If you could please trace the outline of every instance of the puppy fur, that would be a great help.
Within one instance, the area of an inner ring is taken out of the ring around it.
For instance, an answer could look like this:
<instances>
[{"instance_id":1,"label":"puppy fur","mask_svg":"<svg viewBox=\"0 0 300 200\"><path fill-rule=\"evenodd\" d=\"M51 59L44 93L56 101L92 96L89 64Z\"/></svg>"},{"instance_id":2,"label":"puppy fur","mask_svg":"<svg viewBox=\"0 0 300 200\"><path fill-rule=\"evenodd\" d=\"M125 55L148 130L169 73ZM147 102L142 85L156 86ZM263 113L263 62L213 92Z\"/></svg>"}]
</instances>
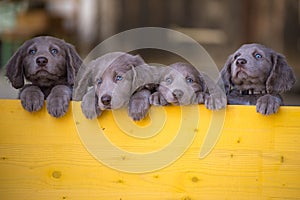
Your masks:
<instances>
[{"instance_id":1,"label":"puppy fur","mask_svg":"<svg viewBox=\"0 0 300 200\"><path fill-rule=\"evenodd\" d=\"M81 107L84 114L88 119L93 119L100 115L103 110L112 109L117 109L128 106L128 115L134 120L140 120L145 117L150 107L149 98L152 89L158 81L159 74L158 67L150 66L146 65L143 59L139 55L134 56L123 52L113 52L96 59L89 64L87 69L82 78L78 81L78 85L75 91L76 99L80 100L81 96L83 95ZM88 92L84 94L86 89L89 85L91 87Z\"/></svg>"},{"instance_id":2,"label":"puppy fur","mask_svg":"<svg viewBox=\"0 0 300 200\"><path fill-rule=\"evenodd\" d=\"M208 76L200 72L190 64L178 62L166 67L162 74L159 86L156 92L151 95L149 100L151 105L164 105L171 104L176 105L205 104L207 108L212 110L224 108L226 105L226 96L224 92L215 84L210 80Z\"/></svg>"},{"instance_id":3,"label":"puppy fur","mask_svg":"<svg viewBox=\"0 0 300 200\"><path fill-rule=\"evenodd\" d=\"M280 94L291 89L295 83L296 79L292 69L288 64L284 56L260 44L253 44L246 44L241 46L237 51L230 55L223 68L221 74L224 83L228 101L229 104L256 105L256 111L264 115L268 115L276 113L281 105L283 105L283 100Z\"/></svg>"},{"instance_id":4,"label":"puppy fur","mask_svg":"<svg viewBox=\"0 0 300 200\"><path fill-rule=\"evenodd\" d=\"M72 96L72 87L74 83L76 74L81 66L82 61L75 49L71 44L67 43L60 39L49 36L40 36L26 41L15 53L10 59L6 66L7 71L6 75L14 88L21 89L20 94L21 103L24 109L30 112L34 112L40 110L44 104L44 99L46 99L48 113L55 117L61 117L67 112L70 100ZM24 79L32 83L24 85Z\"/></svg>"}]
</instances>

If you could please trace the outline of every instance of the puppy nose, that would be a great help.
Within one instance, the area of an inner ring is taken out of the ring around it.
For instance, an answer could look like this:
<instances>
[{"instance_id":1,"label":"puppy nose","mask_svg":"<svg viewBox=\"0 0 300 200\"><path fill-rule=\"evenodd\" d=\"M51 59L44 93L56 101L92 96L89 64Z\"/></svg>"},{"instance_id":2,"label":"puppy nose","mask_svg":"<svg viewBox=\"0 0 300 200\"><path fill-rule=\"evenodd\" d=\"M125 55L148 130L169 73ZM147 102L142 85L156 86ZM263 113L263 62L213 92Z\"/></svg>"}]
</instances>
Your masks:
<instances>
[{"instance_id":1,"label":"puppy nose","mask_svg":"<svg viewBox=\"0 0 300 200\"><path fill-rule=\"evenodd\" d=\"M110 105L111 101L111 96L109 95L103 95L101 98L101 102L105 105Z\"/></svg>"},{"instance_id":2,"label":"puppy nose","mask_svg":"<svg viewBox=\"0 0 300 200\"><path fill-rule=\"evenodd\" d=\"M172 93L175 98L180 99L183 95L183 91L177 89L172 92Z\"/></svg>"},{"instance_id":3,"label":"puppy nose","mask_svg":"<svg viewBox=\"0 0 300 200\"><path fill-rule=\"evenodd\" d=\"M236 65L243 65L247 63L247 60L243 58L239 58L238 60L237 58Z\"/></svg>"},{"instance_id":4,"label":"puppy nose","mask_svg":"<svg viewBox=\"0 0 300 200\"><path fill-rule=\"evenodd\" d=\"M36 59L36 63L40 66L44 66L48 63L48 59L45 57L39 57Z\"/></svg>"}]
</instances>

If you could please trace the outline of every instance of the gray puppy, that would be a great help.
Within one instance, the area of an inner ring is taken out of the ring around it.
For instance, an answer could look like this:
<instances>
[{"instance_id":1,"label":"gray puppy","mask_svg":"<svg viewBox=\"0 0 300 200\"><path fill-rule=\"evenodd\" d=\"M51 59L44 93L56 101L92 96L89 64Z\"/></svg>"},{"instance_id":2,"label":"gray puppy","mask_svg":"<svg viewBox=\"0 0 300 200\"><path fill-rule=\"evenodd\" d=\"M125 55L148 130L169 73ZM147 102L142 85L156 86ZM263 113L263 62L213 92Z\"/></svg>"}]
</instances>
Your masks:
<instances>
[{"instance_id":1,"label":"gray puppy","mask_svg":"<svg viewBox=\"0 0 300 200\"><path fill-rule=\"evenodd\" d=\"M100 115L103 110L113 109L117 109L128 106L128 115L134 120L140 120L145 117L150 107L149 98L152 89L154 88L159 76L159 68L157 67L146 65L143 59L139 55L134 56L123 52L114 52L105 55L91 62L78 80L74 95L76 100L83 100L81 105L84 115L89 119L93 119ZM89 86L91 86L87 93L86 91Z\"/></svg>"},{"instance_id":2,"label":"gray puppy","mask_svg":"<svg viewBox=\"0 0 300 200\"><path fill-rule=\"evenodd\" d=\"M290 90L295 83L296 79L292 69L287 63L285 57L271 49L259 44L244 44L236 52L230 55L221 72L221 75L224 83L228 101L229 104L256 105L256 111L264 115L268 115L276 113L281 105L283 105L283 101L280 93Z\"/></svg>"},{"instance_id":3,"label":"gray puppy","mask_svg":"<svg viewBox=\"0 0 300 200\"><path fill-rule=\"evenodd\" d=\"M157 88L157 92L153 93L150 97L150 104L155 105L168 105L166 104L181 105L200 104L204 103L208 109L217 110L226 107L226 96L219 86L212 81L208 76L200 72L190 64L178 62L164 68L164 71L162 72L159 87Z\"/></svg>"},{"instance_id":4,"label":"gray puppy","mask_svg":"<svg viewBox=\"0 0 300 200\"><path fill-rule=\"evenodd\" d=\"M73 46L57 38L46 36L40 36L27 41L18 49L8 62L6 66L7 70L6 74L15 89L21 88L20 97L22 106L28 111L32 112L40 110L44 104L44 98L47 102L47 109L50 115L57 117L61 117L67 112L70 100L72 96L72 87L75 81L75 77L82 63L81 59ZM24 76L26 80L32 83L24 85Z\"/></svg>"}]
</instances>

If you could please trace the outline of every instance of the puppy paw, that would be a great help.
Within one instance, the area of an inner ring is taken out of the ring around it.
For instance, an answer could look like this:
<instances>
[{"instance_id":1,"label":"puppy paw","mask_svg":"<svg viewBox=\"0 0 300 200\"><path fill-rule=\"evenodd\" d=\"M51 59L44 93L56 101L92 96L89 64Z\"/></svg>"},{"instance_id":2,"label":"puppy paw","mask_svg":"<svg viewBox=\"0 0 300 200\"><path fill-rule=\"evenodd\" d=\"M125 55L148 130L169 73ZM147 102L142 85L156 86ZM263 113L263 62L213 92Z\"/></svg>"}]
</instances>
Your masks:
<instances>
[{"instance_id":1,"label":"puppy paw","mask_svg":"<svg viewBox=\"0 0 300 200\"><path fill-rule=\"evenodd\" d=\"M256 107L256 111L264 115L269 115L277 113L279 108L282 103L282 101L279 97L273 96L269 94L268 94L261 97L257 100Z\"/></svg>"},{"instance_id":2,"label":"puppy paw","mask_svg":"<svg viewBox=\"0 0 300 200\"><path fill-rule=\"evenodd\" d=\"M135 99L130 101L128 112L129 116L135 121L139 121L146 117L148 111L150 107L150 103L149 102L147 98L147 100L143 99Z\"/></svg>"},{"instance_id":3,"label":"puppy paw","mask_svg":"<svg viewBox=\"0 0 300 200\"><path fill-rule=\"evenodd\" d=\"M47 110L50 115L57 118L64 116L68 110L71 97L71 90L66 86L60 85L54 87L49 95L46 100L47 104Z\"/></svg>"},{"instance_id":4,"label":"puppy paw","mask_svg":"<svg viewBox=\"0 0 300 200\"><path fill-rule=\"evenodd\" d=\"M151 105L159 106L163 106L168 105L168 103L164 97L162 96L160 92L156 92L154 93L149 97L149 101Z\"/></svg>"},{"instance_id":5,"label":"puppy paw","mask_svg":"<svg viewBox=\"0 0 300 200\"><path fill-rule=\"evenodd\" d=\"M21 91L20 96L21 103L24 109L30 112L34 112L38 111L43 107L44 103L44 95L40 88L36 86L31 86L27 87Z\"/></svg>"},{"instance_id":6,"label":"puppy paw","mask_svg":"<svg viewBox=\"0 0 300 200\"><path fill-rule=\"evenodd\" d=\"M150 108L150 104L149 99L151 95L150 91L146 89L139 91L132 95L129 102L128 113L131 118L135 121L137 121L141 120L146 116L148 111Z\"/></svg>"},{"instance_id":7,"label":"puppy paw","mask_svg":"<svg viewBox=\"0 0 300 200\"><path fill-rule=\"evenodd\" d=\"M196 94L196 101L197 103L195 104L201 104L205 102L205 94L202 92L200 92Z\"/></svg>"},{"instance_id":8,"label":"puppy paw","mask_svg":"<svg viewBox=\"0 0 300 200\"><path fill-rule=\"evenodd\" d=\"M82 100L81 105L82 112L88 120L89 119L94 119L101 115L102 111L96 104L95 97L91 98L87 98L89 97L85 95Z\"/></svg>"},{"instance_id":9,"label":"puppy paw","mask_svg":"<svg viewBox=\"0 0 300 200\"><path fill-rule=\"evenodd\" d=\"M54 97L51 95L49 95L46 101L47 101L47 107L48 113L52 116L57 118L60 117L64 116L68 110L69 106L69 99L64 97Z\"/></svg>"},{"instance_id":10,"label":"puppy paw","mask_svg":"<svg viewBox=\"0 0 300 200\"><path fill-rule=\"evenodd\" d=\"M204 101L206 108L208 108L210 110L219 110L226 107L227 103L226 95L224 94L225 95L219 94L213 94L209 95L205 95L205 99Z\"/></svg>"}]
</instances>

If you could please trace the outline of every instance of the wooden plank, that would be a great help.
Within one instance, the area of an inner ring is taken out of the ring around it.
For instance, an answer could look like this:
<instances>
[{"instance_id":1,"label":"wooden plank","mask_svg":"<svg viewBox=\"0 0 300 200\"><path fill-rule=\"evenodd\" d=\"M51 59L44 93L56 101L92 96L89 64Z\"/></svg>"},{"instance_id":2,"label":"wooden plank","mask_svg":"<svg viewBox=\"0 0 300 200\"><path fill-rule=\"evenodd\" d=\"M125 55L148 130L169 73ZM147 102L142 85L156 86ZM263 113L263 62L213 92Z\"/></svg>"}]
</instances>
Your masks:
<instances>
[{"instance_id":1,"label":"wooden plank","mask_svg":"<svg viewBox=\"0 0 300 200\"><path fill-rule=\"evenodd\" d=\"M203 159L199 158L200 149L211 123L214 118L214 113L206 109L203 105L191 107L191 109L199 109L200 118L191 144L184 153L176 161L165 167L150 172L140 173L129 173L114 169L97 160L84 145L78 130L83 121L77 117L79 103L74 103L67 115L59 119L49 116L45 108L37 113L29 113L22 109L19 100L0 100L0 200L23 199L124 199L236 199L300 199L300 107L281 107L278 114L266 117L256 113L254 106L228 106L220 138L211 152ZM114 113L107 111L97 121L99 127L114 145L129 152L146 153L157 151L163 148L175 138L178 128L184 120L180 107L172 106L163 108L151 107L151 116L160 116L162 112L167 116L160 131L154 136L143 139L126 135L121 129L116 127L115 117L124 115L125 111ZM148 118L136 124L139 128L150 126L153 122ZM139 165L143 169L143 162ZM93 123L88 121L83 123Z\"/></svg>"}]
</instances>

